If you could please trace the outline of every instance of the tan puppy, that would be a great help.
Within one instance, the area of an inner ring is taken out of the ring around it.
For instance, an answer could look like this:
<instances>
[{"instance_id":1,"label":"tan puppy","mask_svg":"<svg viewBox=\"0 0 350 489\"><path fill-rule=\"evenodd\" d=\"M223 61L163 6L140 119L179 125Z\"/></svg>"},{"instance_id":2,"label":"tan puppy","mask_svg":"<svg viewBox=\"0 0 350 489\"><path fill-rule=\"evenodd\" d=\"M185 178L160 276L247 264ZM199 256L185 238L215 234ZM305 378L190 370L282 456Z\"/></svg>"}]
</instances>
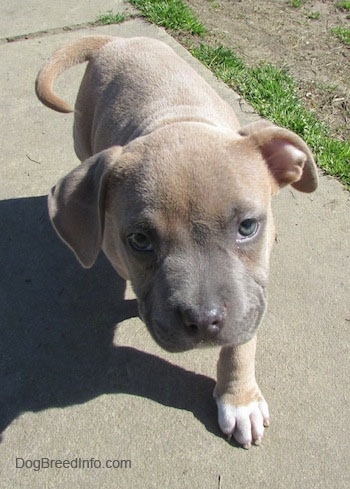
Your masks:
<instances>
[{"instance_id":1,"label":"tan puppy","mask_svg":"<svg viewBox=\"0 0 350 489\"><path fill-rule=\"evenodd\" d=\"M83 163L57 183L49 197L49 211L55 229L84 267L92 267L101 247L121 277L131 281L137 297L141 316L156 341L168 351L181 351L207 345L221 345L217 383L214 393L217 403L221 430L245 447L260 443L265 426L269 423L268 407L256 383L254 363L257 330L266 306L265 288L267 283L270 253L275 236L270 199L282 187L289 184L302 192L311 192L317 187L317 172L313 158L306 144L296 134L263 121L240 128L233 111L199 75L164 43L146 38L91 37L76 41L56 51L39 73L36 85L37 95L44 104L58 111L67 112L73 110L52 91L53 83L59 74L74 64L89 61L75 107L74 141L77 155Z\"/></svg>"}]
</instances>

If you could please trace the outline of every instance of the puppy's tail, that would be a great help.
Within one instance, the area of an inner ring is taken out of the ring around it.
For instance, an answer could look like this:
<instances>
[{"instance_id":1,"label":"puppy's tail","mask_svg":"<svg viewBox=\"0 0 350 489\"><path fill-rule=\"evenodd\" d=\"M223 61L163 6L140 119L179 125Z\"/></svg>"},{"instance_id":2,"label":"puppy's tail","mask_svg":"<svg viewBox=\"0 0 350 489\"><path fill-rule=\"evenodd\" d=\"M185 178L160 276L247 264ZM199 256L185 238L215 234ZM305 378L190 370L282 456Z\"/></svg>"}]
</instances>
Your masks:
<instances>
[{"instance_id":1,"label":"puppy's tail","mask_svg":"<svg viewBox=\"0 0 350 489\"><path fill-rule=\"evenodd\" d=\"M64 71L73 66L90 60L96 52L113 39L111 36L94 36L76 40L71 43L56 50L51 57L43 66L39 72L36 79L35 86L36 93L40 101L48 107L59 112L68 113L73 111L72 107L66 102L54 93L53 88L54 83L58 76Z\"/></svg>"}]
</instances>

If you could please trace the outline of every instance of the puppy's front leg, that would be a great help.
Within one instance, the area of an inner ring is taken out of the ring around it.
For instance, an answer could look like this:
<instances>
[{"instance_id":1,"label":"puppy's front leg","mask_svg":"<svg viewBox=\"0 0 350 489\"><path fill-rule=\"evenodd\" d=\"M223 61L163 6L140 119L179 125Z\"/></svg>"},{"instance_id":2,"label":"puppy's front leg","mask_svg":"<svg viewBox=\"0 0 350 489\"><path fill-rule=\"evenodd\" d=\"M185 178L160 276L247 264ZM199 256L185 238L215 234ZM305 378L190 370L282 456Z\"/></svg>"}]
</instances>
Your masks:
<instances>
[{"instance_id":1,"label":"puppy's front leg","mask_svg":"<svg viewBox=\"0 0 350 489\"><path fill-rule=\"evenodd\" d=\"M249 448L251 443L260 444L264 430L264 426L269 426L269 415L268 406L256 382L255 375L255 365L256 335L248 342L238 346L226 346L221 349L217 367L217 382L214 392L218 408L218 419L221 430L229 437L233 436L235 440L245 448Z\"/></svg>"}]
</instances>

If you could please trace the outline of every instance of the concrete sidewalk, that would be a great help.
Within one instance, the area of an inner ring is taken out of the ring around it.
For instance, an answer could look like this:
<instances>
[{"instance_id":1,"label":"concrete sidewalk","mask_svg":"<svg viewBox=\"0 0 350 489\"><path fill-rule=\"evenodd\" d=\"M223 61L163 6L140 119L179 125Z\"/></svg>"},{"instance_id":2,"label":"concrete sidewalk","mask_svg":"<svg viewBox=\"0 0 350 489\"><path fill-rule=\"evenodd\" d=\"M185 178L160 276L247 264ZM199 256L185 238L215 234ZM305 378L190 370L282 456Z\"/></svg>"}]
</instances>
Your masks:
<instances>
[{"instance_id":1,"label":"concrete sidewalk","mask_svg":"<svg viewBox=\"0 0 350 489\"><path fill-rule=\"evenodd\" d=\"M350 229L350 196L336 181L322 176L318 192L307 196L286 188L274 201L278 238L273 257L269 293L269 309L261 328L257 364L258 380L271 409L272 423L265 435L263 446L246 451L229 444L220 433L216 419L216 409L212 394L218 349L167 354L154 343L136 314L132 293L120 281L102 256L92 270L83 270L53 232L47 216L46 194L56 181L78 164L71 135L72 115L57 114L43 107L34 95L34 80L42 63L54 49L70 39L98 33L126 36L145 35L165 40L201 72L234 107L243 124L255 117L233 92L222 85L166 33L137 19L115 26L62 30L67 26L89 22L108 10L123 11L128 5L112 0L43 2L39 0L0 2L0 61L2 68L0 83L1 122L0 213L0 431L4 431L0 448L0 488L191 488L220 489L243 488L348 488L350 479L348 425L349 421ZM57 91L73 103L84 68L79 66L64 74L57 83ZM56 30L43 35L7 44L4 38L47 30ZM75 460L76 468L46 468L48 460ZM108 460L114 460L115 468L98 468ZM35 460L44 458L44 468L38 471ZM78 468L87 459L91 468Z\"/></svg>"}]
</instances>

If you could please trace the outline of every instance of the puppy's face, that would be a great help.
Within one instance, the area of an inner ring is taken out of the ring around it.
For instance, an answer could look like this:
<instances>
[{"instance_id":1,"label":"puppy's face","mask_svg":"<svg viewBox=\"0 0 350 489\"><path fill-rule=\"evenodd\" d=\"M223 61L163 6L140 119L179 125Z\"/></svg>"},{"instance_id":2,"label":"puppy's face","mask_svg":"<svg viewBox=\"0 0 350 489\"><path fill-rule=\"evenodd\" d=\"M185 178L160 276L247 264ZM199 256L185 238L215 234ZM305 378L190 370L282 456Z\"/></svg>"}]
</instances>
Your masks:
<instances>
[{"instance_id":1,"label":"puppy's face","mask_svg":"<svg viewBox=\"0 0 350 489\"><path fill-rule=\"evenodd\" d=\"M265 309L265 295L270 251L274 237L274 230L270 204L273 182L267 167L259 151L239 136L227 135L213 129L201 132L194 126L182 126L166 132L166 142L162 129L129 145L122 157L123 169L112 167L106 190L103 248L112 263L123 277L130 279L138 299L140 314L155 340L168 351L179 351L206 345L239 344L247 341L254 335Z\"/></svg>"},{"instance_id":2,"label":"puppy's face","mask_svg":"<svg viewBox=\"0 0 350 489\"><path fill-rule=\"evenodd\" d=\"M171 123L122 147L114 146L94 155L59 181L49 196L49 211L52 222L58 233L85 267L92 266L101 247L122 277L131 280L139 302L140 313L155 339L167 350L178 351L204 345L238 344L248 341L255 333L265 308L265 288L267 280L269 256L274 238L274 229L270 204L271 195L288 183L302 192L312 192L317 186L317 170L310 150L296 134L260 120L235 132L227 132L206 124L191 122Z\"/></svg>"}]
</instances>

